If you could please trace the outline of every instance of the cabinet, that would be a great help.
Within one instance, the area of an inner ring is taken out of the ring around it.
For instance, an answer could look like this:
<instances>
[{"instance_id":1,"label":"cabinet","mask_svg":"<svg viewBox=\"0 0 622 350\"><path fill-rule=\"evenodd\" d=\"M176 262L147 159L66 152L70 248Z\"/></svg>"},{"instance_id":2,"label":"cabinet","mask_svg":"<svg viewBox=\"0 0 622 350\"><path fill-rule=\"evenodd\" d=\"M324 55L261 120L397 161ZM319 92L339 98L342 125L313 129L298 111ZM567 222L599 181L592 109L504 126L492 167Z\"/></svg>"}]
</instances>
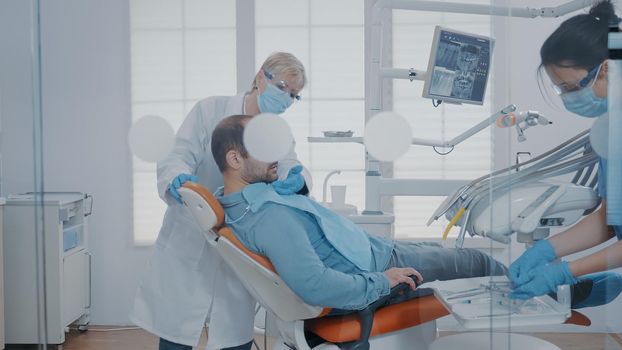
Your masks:
<instances>
[{"instance_id":1,"label":"cabinet","mask_svg":"<svg viewBox=\"0 0 622 350\"><path fill-rule=\"evenodd\" d=\"M87 217L91 211L92 197L79 193L46 193L37 207L35 194L9 195L4 208L4 250L5 282L4 286L5 316L5 343L10 344L62 344L65 340L65 328L75 322L84 331L89 324L91 258L88 248L88 232ZM35 238L39 223L42 223L44 240L40 242ZM37 265L41 266L43 276L37 275Z\"/></svg>"}]
</instances>

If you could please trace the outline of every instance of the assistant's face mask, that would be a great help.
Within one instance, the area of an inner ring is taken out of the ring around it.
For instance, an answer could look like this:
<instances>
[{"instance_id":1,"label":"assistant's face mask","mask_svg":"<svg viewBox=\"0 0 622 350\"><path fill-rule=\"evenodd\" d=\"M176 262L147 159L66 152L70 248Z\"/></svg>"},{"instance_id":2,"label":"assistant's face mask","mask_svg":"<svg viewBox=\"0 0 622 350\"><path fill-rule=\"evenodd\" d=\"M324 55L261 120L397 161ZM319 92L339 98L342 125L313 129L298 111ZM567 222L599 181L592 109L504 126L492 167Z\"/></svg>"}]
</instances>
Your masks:
<instances>
[{"instance_id":1,"label":"assistant's face mask","mask_svg":"<svg viewBox=\"0 0 622 350\"><path fill-rule=\"evenodd\" d=\"M584 117L592 118L600 116L607 112L608 104L607 97L603 98L597 97L591 87L586 87L586 88L576 91L565 93L561 95L562 100L566 109L569 111Z\"/></svg>"},{"instance_id":2,"label":"assistant's face mask","mask_svg":"<svg viewBox=\"0 0 622 350\"><path fill-rule=\"evenodd\" d=\"M267 81L266 88L262 93L257 96L258 105L260 112L265 113L270 113L281 114L288 108L292 105L293 101L289 93L281 90L270 82Z\"/></svg>"},{"instance_id":3,"label":"assistant's face mask","mask_svg":"<svg viewBox=\"0 0 622 350\"><path fill-rule=\"evenodd\" d=\"M584 117L592 118L601 116L607 112L608 104L607 97L603 98L596 97L593 86L597 79L600 68L600 66L595 77L590 85L579 90L562 93L560 96L564 104L565 108L569 111Z\"/></svg>"},{"instance_id":4,"label":"assistant's face mask","mask_svg":"<svg viewBox=\"0 0 622 350\"><path fill-rule=\"evenodd\" d=\"M273 83L272 84L273 74L263 70L266 80L266 88L262 93L257 96L258 107L261 113L270 113L281 114L292 105L294 97L291 93L287 91L287 83L283 81L280 81L278 86Z\"/></svg>"}]
</instances>

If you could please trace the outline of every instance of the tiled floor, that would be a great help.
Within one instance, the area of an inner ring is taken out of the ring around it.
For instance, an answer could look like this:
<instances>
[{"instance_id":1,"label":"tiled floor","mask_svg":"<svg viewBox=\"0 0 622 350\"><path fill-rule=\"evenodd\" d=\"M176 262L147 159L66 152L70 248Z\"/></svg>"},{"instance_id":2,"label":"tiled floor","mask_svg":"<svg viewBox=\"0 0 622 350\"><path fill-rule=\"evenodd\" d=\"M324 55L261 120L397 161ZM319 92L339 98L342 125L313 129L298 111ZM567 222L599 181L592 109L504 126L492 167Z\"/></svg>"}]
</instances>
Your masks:
<instances>
[{"instance_id":1,"label":"tiled floor","mask_svg":"<svg viewBox=\"0 0 622 350\"><path fill-rule=\"evenodd\" d=\"M73 331L68 335L66 343L64 345L64 350L157 350L157 338L154 336L142 330L107 331L107 328L93 326L91 330L85 333L80 333ZM546 340L556 345L565 350L622 350L622 336L618 334L590 333L576 334L578 333L538 333L533 335ZM204 335L199 346L194 349L205 349L206 336ZM256 340L262 350L263 348L263 338L259 336ZM7 347L7 350L12 349L28 349L25 347ZM450 333L441 333L440 336L448 335ZM268 347L271 348L271 340Z\"/></svg>"}]
</instances>

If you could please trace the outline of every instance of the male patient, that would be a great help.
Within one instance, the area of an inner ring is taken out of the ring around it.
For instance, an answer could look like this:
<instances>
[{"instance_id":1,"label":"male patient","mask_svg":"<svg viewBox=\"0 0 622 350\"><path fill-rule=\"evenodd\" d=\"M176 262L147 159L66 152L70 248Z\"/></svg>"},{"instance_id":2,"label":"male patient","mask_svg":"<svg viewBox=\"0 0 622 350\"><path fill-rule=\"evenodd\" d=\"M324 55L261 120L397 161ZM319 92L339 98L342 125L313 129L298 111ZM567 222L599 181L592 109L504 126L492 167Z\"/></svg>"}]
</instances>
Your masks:
<instances>
[{"instance_id":1,"label":"male patient","mask_svg":"<svg viewBox=\"0 0 622 350\"><path fill-rule=\"evenodd\" d=\"M505 267L484 253L471 249L448 249L436 244L401 242L370 235L347 219L323 207L312 199L301 195L280 196L274 191L270 183L277 179L277 164L261 162L250 157L243 144L243 130L250 116L237 115L222 119L212 134L211 147L214 158L224 176L224 187L215 194L225 210L225 221L233 230L241 242L250 250L265 256L270 260L285 283L308 304L347 310L361 309L389 293L390 288L402 282L409 283L412 289L416 287L411 275L420 281L444 280L505 274Z\"/></svg>"}]
</instances>

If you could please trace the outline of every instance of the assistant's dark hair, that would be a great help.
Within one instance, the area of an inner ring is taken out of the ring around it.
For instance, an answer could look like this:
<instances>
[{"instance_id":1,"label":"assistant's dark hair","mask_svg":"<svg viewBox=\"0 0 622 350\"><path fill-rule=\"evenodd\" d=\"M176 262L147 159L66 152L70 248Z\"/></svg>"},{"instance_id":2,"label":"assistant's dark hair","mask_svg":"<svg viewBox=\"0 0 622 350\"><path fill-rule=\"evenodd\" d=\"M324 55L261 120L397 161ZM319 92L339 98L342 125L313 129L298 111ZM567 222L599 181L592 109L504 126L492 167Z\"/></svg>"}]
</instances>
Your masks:
<instances>
[{"instance_id":1,"label":"assistant's dark hair","mask_svg":"<svg viewBox=\"0 0 622 350\"><path fill-rule=\"evenodd\" d=\"M243 158L248 158L248 152L244 145L243 138L244 129L246 122L252 118L250 115L232 115L220 121L212 133L211 142L211 150L216 163L221 172L224 172L227 168L226 153L232 150L239 151Z\"/></svg>"},{"instance_id":2,"label":"assistant's dark hair","mask_svg":"<svg viewBox=\"0 0 622 350\"><path fill-rule=\"evenodd\" d=\"M613 5L610 0L605 0L597 3L590 9L589 13L577 15L563 22L545 41L540 50L541 62L541 68L548 65L579 68L590 70L608 58L608 34L610 25L617 25L620 20L615 14Z\"/></svg>"}]
</instances>

